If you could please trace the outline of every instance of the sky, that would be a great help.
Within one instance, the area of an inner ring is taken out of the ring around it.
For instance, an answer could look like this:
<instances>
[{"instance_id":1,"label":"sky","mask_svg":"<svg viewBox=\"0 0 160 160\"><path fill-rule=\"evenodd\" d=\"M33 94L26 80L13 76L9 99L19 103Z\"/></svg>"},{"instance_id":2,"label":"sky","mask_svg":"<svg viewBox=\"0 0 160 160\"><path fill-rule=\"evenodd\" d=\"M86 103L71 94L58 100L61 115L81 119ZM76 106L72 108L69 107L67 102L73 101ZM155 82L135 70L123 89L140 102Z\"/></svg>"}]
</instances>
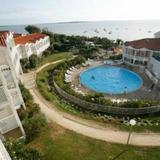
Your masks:
<instances>
[{"instance_id":1,"label":"sky","mask_svg":"<svg viewBox=\"0 0 160 160\"><path fill-rule=\"evenodd\" d=\"M160 19L160 14L159 10L160 4L160 0L0 0L0 25L8 25L27 24L48 23L57 22L80 21L91 21L112 20L145 20Z\"/></svg>"}]
</instances>

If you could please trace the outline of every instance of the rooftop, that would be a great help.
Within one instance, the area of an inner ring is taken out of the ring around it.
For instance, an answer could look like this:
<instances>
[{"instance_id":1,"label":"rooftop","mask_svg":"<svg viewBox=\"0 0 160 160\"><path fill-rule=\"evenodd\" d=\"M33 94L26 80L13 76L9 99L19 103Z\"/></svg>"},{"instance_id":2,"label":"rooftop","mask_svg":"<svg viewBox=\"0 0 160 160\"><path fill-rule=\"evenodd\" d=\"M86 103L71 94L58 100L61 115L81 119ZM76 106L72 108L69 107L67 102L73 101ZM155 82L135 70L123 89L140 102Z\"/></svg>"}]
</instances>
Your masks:
<instances>
[{"instance_id":1,"label":"rooftop","mask_svg":"<svg viewBox=\"0 0 160 160\"><path fill-rule=\"evenodd\" d=\"M0 46L6 46L5 40L7 36L7 33L8 35L9 31L0 31Z\"/></svg>"},{"instance_id":2,"label":"rooftop","mask_svg":"<svg viewBox=\"0 0 160 160\"><path fill-rule=\"evenodd\" d=\"M45 37L47 35L40 33L36 33L32 34L24 36L19 36L15 38L14 39L16 44L23 44L30 43L34 43L38 40Z\"/></svg>"},{"instance_id":3,"label":"rooftop","mask_svg":"<svg viewBox=\"0 0 160 160\"><path fill-rule=\"evenodd\" d=\"M45 37L46 35L41 33L37 33L26 35L23 36L22 34L18 33L12 33L13 35L13 39L14 37L15 44L23 44L30 43L34 43L38 40ZM6 42L5 42L7 35L7 34L11 33L8 31L0 31L0 46L6 46Z\"/></svg>"},{"instance_id":4,"label":"rooftop","mask_svg":"<svg viewBox=\"0 0 160 160\"><path fill-rule=\"evenodd\" d=\"M148 38L146 39L142 39L133 41L125 42L125 46L130 46L137 49L144 48L157 51L160 51L160 38Z\"/></svg>"}]
</instances>

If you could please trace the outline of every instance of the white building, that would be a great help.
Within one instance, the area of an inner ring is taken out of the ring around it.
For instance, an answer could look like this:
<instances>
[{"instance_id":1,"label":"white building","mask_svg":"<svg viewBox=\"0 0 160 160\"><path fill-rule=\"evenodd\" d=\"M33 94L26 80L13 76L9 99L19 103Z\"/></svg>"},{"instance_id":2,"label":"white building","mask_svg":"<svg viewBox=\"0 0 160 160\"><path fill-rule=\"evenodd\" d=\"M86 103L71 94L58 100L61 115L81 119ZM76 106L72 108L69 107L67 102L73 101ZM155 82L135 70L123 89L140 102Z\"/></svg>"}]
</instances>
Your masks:
<instances>
[{"instance_id":1,"label":"white building","mask_svg":"<svg viewBox=\"0 0 160 160\"><path fill-rule=\"evenodd\" d=\"M42 54L42 52L48 48L50 44L49 37L46 35L39 33L28 35L15 34L7 31L0 31L0 134L4 134L16 128L20 128L21 131L24 136L26 134L25 133L17 112L17 110L21 108L21 107L25 107L21 93L19 88L18 81L20 77L20 74L22 74L22 71L20 63L20 59L25 58L29 58L30 55L34 54L38 55L38 56Z\"/></svg>"},{"instance_id":2,"label":"white building","mask_svg":"<svg viewBox=\"0 0 160 160\"><path fill-rule=\"evenodd\" d=\"M145 69L146 67L146 72L153 81L157 83L159 79L160 82L160 38L147 38L149 39L144 39L132 41L124 43L123 50L123 61L128 64L136 66L143 66Z\"/></svg>"},{"instance_id":3,"label":"white building","mask_svg":"<svg viewBox=\"0 0 160 160\"><path fill-rule=\"evenodd\" d=\"M0 141L0 160L11 160L11 158L6 149L1 140Z\"/></svg>"},{"instance_id":4,"label":"white building","mask_svg":"<svg viewBox=\"0 0 160 160\"><path fill-rule=\"evenodd\" d=\"M160 38L147 38L149 39L134 40L136 41L125 42L124 46L123 47L123 58L124 62L133 65L142 65L147 66L151 56L155 53L160 54Z\"/></svg>"},{"instance_id":5,"label":"white building","mask_svg":"<svg viewBox=\"0 0 160 160\"><path fill-rule=\"evenodd\" d=\"M157 31L154 35L155 38L160 38L160 30L158 33Z\"/></svg>"},{"instance_id":6,"label":"white building","mask_svg":"<svg viewBox=\"0 0 160 160\"><path fill-rule=\"evenodd\" d=\"M153 53L153 55L151 55L148 65L148 69L154 74L156 78L160 79L160 53Z\"/></svg>"},{"instance_id":7,"label":"white building","mask_svg":"<svg viewBox=\"0 0 160 160\"><path fill-rule=\"evenodd\" d=\"M22 71L20 63L20 59L27 58L29 58L32 54L36 54L38 56L42 55L43 51L45 51L50 45L50 43L49 36L40 33L36 33L28 35L24 35L12 33L7 31L1 31L0 34L0 44L1 42L0 49L0 57L4 57L4 61L6 61L7 58L9 62L12 66L15 71L16 75L16 76L18 79L21 73L22 75Z\"/></svg>"}]
</instances>

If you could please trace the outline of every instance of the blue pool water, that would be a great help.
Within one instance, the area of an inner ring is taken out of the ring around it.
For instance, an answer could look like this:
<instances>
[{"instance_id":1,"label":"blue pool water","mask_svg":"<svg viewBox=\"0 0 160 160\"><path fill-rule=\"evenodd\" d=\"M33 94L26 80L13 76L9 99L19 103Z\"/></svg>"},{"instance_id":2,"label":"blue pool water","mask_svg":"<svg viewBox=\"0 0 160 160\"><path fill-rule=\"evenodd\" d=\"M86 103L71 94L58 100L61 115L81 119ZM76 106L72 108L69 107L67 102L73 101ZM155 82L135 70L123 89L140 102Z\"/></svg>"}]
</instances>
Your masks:
<instances>
[{"instance_id":1,"label":"blue pool water","mask_svg":"<svg viewBox=\"0 0 160 160\"><path fill-rule=\"evenodd\" d=\"M93 90L97 92L103 93L114 94L119 94L132 92L138 90L142 85L142 80L140 77L140 76L133 72L123 68L117 67L107 66L103 65L105 66L100 66L92 68L89 69L81 73L80 77L80 81L82 85L83 85L87 88Z\"/></svg>"}]
</instances>

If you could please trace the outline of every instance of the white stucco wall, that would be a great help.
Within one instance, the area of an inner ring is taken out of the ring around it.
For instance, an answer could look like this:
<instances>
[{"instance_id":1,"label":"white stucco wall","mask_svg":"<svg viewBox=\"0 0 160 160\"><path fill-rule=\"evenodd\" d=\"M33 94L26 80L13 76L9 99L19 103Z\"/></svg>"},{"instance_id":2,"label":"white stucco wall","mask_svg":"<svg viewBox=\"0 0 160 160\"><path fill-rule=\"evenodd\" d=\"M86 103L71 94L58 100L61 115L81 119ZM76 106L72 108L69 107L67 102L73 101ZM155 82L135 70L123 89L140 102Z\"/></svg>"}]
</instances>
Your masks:
<instances>
[{"instance_id":1,"label":"white stucco wall","mask_svg":"<svg viewBox=\"0 0 160 160\"><path fill-rule=\"evenodd\" d=\"M7 57L8 51L6 47L0 47L0 65L5 64L9 65L8 64Z\"/></svg>"},{"instance_id":2,"label":"white stucco wall","mask_svg":"<svg viewBox=\"0 0 160 160\"><path fill-rule=\"evenodd\" d=\"M19 45L19 52L21 52L22 59L23 58L29 58L32 54L36 54L37 56L41 56L44 51L50 46L50 41L48 36L47 36L44 38L36 41L36 43L28 43L24 45Z\"/></svg>"},{"instance_id":3,"label":"white stucco wall","mask_svg":"<svg viewBox=\"0 0 160 160\"><path fill-rule=\"evenodd\" d=\"M160 32L158 32L154 34L155 39L156 38L160 38Z\"/></svg>"},{"instance_id":4,"label":"white stucco wall","mask_svg":"<svg viewBox=\"0 0 160 160\"><path fill-rule=\"evenodd\" d=\"M0 120L0 130L2 134L4 134L16 128L18 128L18 124L14 115L10 115L12 116L7 117L4 119Z\"/></svg>"},{"instance_id":5,"label":"white stucco wall","mask_svg":"<svg viewBox=\"0 0 160 160\"><path fill-rule=\"evenodd\" d=\"M160 77L160 61L156 60L155 58L151 57L149 64L150 68L152 65L152 69L151 67L153 73L157 75L159 79Z\"/></svg>"},{"instance_id":6,"label":"white stucco wall","mask_svg":"<svg viewBox=\"0 0 160 160\"><path fill-rule=\"evenodd\" d=\"M0 139L0 160L11 160L10 156L7 151L4 145Z\"/></svg>"}]
</instances>

